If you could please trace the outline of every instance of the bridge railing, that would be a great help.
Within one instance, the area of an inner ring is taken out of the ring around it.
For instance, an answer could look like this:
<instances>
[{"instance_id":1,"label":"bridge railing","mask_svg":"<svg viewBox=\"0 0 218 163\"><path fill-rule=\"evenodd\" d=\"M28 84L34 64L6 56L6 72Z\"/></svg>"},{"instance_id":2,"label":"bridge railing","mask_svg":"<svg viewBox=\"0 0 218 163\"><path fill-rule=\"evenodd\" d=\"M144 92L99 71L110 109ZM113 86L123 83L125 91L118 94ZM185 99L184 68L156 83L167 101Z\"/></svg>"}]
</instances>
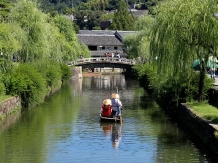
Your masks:
<instances>
[{"instance_id":1,"label":"bridge railing","mask_svg":"<svg viewBox=\"0 0 218 163\"><path fill-rule=\"evenodd\" d=\"M93 63L119 63L131 65L135 65L136 63L136 61L132 59L123 58L119 58L105 57L101 57L97 58L88 58L78 59L69 63L69 65L76 65L74 66L79 65Z\"/></svg>"}]
</instances>

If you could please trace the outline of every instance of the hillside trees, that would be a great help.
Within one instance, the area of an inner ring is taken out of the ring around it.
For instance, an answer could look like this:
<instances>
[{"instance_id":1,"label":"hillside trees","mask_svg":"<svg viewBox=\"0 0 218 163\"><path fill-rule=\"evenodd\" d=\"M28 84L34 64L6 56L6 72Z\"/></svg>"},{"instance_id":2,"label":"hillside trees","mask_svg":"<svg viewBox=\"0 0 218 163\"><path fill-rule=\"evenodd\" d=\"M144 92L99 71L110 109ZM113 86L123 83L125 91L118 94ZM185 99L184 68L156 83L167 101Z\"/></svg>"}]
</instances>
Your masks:
<instances>
[{"instance_id":1,"label":"hillside trees","mask_svg":"<svg viewBox=\"0 0 218 163\"><path fill-rule=\"evenodd\" d=\"M83 30L84 29L93 30L95 28L100 26L100 23L102 19L101 16L102 16L104 12L100 11L84 10L80 10L82 11L75 11L75 16L77 20L76 21L79 26L79 28Z\"/></svg>"},{"instance_id":2,"label":"hillside trees","mask_svg":"<svg viewBox=\"0 0 218 163\"><path fill-rule=\"evenodd\" d=\"M125 1L123 0L121 0L119 3L118 10L114 15L113 21L111 25L110 24L109 29L114 30L122 30L126 31L129 30L133 30L134 28L134 22L132 17L130 13L127 5Z\"/></svg>"}]
</instances>

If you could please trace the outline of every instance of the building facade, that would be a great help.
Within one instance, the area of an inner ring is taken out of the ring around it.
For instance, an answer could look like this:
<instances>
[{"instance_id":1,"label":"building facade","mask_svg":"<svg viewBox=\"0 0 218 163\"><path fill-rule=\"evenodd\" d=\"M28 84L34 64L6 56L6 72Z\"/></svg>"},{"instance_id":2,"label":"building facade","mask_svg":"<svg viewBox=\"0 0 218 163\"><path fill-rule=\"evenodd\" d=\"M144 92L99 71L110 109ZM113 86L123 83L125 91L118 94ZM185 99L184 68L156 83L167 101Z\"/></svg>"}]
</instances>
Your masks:
<instances>
[{"instance_id":1,"label":"building facade","mask_svg":"<svg viewBox=\"0 0 218 163\"><path fill-rule=\"evenodd\" d=\"M114 53L119 53L119 54L121 58L123 57L127 58L128 56L124 51L122 41L126 34L131 34L136 32L134 31L121 31L103 30L80 30L80 32L77 36L80 42L86 44L91 53L91 57L104 57L109 53L110 58L111 56L111 54Z\"/></svg>"}]
</instances>

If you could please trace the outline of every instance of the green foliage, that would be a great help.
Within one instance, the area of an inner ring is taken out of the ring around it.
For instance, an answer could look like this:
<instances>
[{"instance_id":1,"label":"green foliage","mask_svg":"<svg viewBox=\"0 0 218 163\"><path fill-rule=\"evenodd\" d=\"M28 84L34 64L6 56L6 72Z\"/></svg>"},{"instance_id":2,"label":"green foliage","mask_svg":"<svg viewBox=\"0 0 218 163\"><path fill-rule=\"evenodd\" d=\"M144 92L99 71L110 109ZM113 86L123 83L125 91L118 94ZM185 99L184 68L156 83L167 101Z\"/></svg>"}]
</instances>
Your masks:
<instances>
[{"instance_id":1,"label":"green foliage","mask_svg":"<svg viewBox=\"0 0 218 163\"><path fill-rule=\"evenodd\" d=\"M90 10L97 11L101 11L105 10L105 9L108 5L108 0L90 0L85 3L81 3L78 7L77 5L76 10Z\"/></svg>"},{"instance_id":2,"label":"green foliage","mask_svg":"<svg viewBox=\"0 0 218 163\"><path fill-rule=\"evenodd\" d=\"M114 14L110 14L106 13L107 14L103 14L101 17L102 21L108 21L113 19L114 18Z\"/></svg>"},{"instance_id":3,"label":"green foliage","mask_svg":"<svg viewBox=\"0 0 218 163\"><path fill-rule=\"evenodd\" d=\"M46 91L46 82L42 75L32 66L28 64L21 64L17 67L15 67L15 68L12 74L11 73L10 83L7 89L7 94L13 95L17 95L20 97L21 97L22 102L22 106L29 107L40 103L43 102Z\"/></svg>"},{"instance_id":4,"label":"green foliage","mask_svg":"<svg viewBox=\"0 0 218 163\"><path fill-rule=\"evenodd\" d=\"M67 17L56 15L58 16L54 17L53 21L57 27L58 27L59 31L64 39L62 39L62 50L61 48L63 55L63 60L64 62L71 61L79 57L87 47L85 47L81 46L76 35L75 30L74 32L74 27L73 22L72 22L66 18Z\"/></svg>"},{"instance_id":5,"label":"green foliage","mask_svg":"<svg viewBox=\"0 0 218 163\"><path fill-rule=\"evenodd\" d=\"M187 101L196 100L198 100L199 94L198 87L199 83L200 73L198 72L193 72L195 73L191 76L188 87L187 92L188 98L187 96ZM208 90L212 88L214 81L214 80L210 78L207 75L204 81L204 89L203 94L206 99L208 99Z\"/></svg>"},{"instance_id":6,"label":"green foliage","mask_svg":"<svg viewBox=\"0 0 218 163\"><path fill-rule=\"evenodd\" d=\"M125 1L123 0L122 0L119 2L118 11L114 14L114 18L112 23L109 27L109 29L114 30L125 30L123 31L133 30L134 28L134 22L132 17L128 9L128 7Z\"/></svg>"},{"instance_id":7,"label":"green foliage","mask_svg":"<svg viewBox=\"0 0 218 163\"><path fill-rule=\"evenodd\" d=\"M61 64L60 66L62 74L62 78L61 76L62 81L68 81L70 79L72 72L70 68L70 67L65 64Z\"/></svg>"},{"instance_id":8,"label":"green foliage","mask_svg":"<svg viewBox=\"0 0 218 163\"><path fill-rule=\"evenodd\" d=\"M1 51L5 58L6 56L11 57L13 53L19 50L20 48L20 43L13 37L13 33L14 33L10 26L11 26L11 24L1 23L0 24L0 52L1 54Z\"/></svg>"},{"instance_id":9,"label":"green foliage","mask_svg":"<svg viewBox=\"0 0 218 163\"><path fill-rule=\"evenodd\" d=\"M13 6L13 3L11 2L9 2L5 0L1 0L0 3L0 23L2 21L7 18L8 15L10 11ZM2 20L1 19L2 17Z\"/></svg>"},{"instance_id":10,"label":"green foliage","mask_svg":"<svg viewBox=\"0 0 218 163\"><path fill-rule=\"evenodd\" d=\"M72 0L64 0L60 1L54 0L37 0L40 5L40 7L43 11L47 13L50 12L50 13L56 11L60 14L65 14L69 13L69 11L73 12L71 11L72 7Z\"/></svg>"},{"instance_id":11,"label":"green foliage","mask_svg":"<svg viewBox=\"0 0 218 163\"><path fill-rule=\"evenodd\" d=\"M41 11L37 9L37 5L31 1L24 0L20 0L20 2L19 0L13 9L12 7L12 9L9 16L9 21L18 25L24 30L27 36L28 34L27 40L24 40L26 41L22 43L22 49L18 52L18 56L19 54L21 60L25 62L29 62L38 59L42 59L46 57L49 53L48 44L49 44L46 33L46 15L41 12Z\"/></svg>"},{"instance_id":12,"label":"green foliage","mask_svg":"<svg viewBox=\"0 0 218 163\"><path fill-rule=\"evenodd\" d=\"M218 140L218 131L214 131L214 135Z\"/></svg>"},{"instance_id":13,"label":"green foliage","mask_svg":"<svg viewBox=\"0 0 218 163\"><path fill-rule=\"evenodd\" d=\"M99 27L100 25L101 20L102 22L102 15L106 12L98 11L86 10L88 9L84 10L76 10L75 12L75 16L77 20L77 24L78 24L80 29L86 29L91 30L95 27Z\"/></svg>"},{"instance_id":14,"label":"green foliage","mask_svg":"<svg viewBox=\"0 0 218 163\"><path fill-rule=\"evenodd\" d=\"M153 65L151 64L138 64L133 68L137 71L138 77L138 78L140 85L144 87L145 89L149 90L153 90L158 86L154 86L157 84L155 84L157 80L157 74Z\"/></svg>"},{"instance_id":15,"label":"green foliage","mask_svg":"<svg viewBox=\"0 0 218 163\"><path fill-rule=\"evenodd\" d=\"M213 122L217 124L218 122L218 109L215 107L211 105L208 105L207 101L200 103L195 101L195 102L188 103L188 104L192 109L193 112L198 116L206 120L212 121ZM217 132L215 136L217 137Z\"/></svg>"},{"instance_id":16,"label":"green foliage","mask_svg":"<svg viewBox=\"0 0 218 163\"><path fill-rule=\"evenodd\" d=\"M41 73L43 77L46 81L46 86L47 88L52 89L59 85L59 84L61 80L62 75L60 66L57 62L46 60L43 62L39 62L34 64L34 66L38 71L39 72Z\"/></svg>"},{"instance_id":17,"label":"green foliage","mask_svg":"<svg viewBox=\"0 0 218 163\"><path fill-rule=\"evenodd\" d=\"M0 96L4 96L5 95L5 91L6 91L4 83L1 81L0 82Z\"/></svg>"},{"instance_id":18,"label":"green foliage","mask_svg":"<svg viewBox=\"0 0 218 163\"><path fill-rule=\"evenodd\" d=\"M141 86L142 86L157 100L160 105L166 107L166 108L178 105L178 103L194 100L198 99L198 88L199 72L195 72L190 76L188 76L188 73L184 72L179 73L172 78L172 77L158 78L159 74L157 74L157 68L155 65L149 64L139 64L133 67L136 69L139 78L139 82ZM204 95L207 99L208 90L212 88L213 84L213 82L211 78L206 77L204 85L205 85L204 94Z\"/></svg>"},{"instance_id":19,"label":"green foliage","mask_svg":"<svg viewBox=\"0 0 218 163\"><path fill-rule=\"evenodd\" d=\"M151 52L152 58L160 58L157 63L159 73L161 74L161 77L165 76L169 76L173 77L177 74L181 72L189 72L188 76L192 73L190 67L192 62L197 59L202 60L204 58L206 62L201 62L200 69L199 88L199 101L203 101L204 87L204 83L206 68L206 64L210 55L215 55L218 47L218 42L217 40L218 34L217 30L218 26L218 22L213 15L218 9L217 5L217 1L213 0L191 0L193 1L185 0L170 0L163 3L156 8L156 22L154 27L153 27L151 39Z\"/></svg>"},{"instance_id":20,"label":"green foliage","mask_svg":"<svg viewBox=\"0 0 218 163\"><path fill-rule=\"evenodd\" d=\"M136 33L125 37L123 41L124 47L128 54L128 57L132 58L136 58L140 57L142 62L146 62L150 60L150 33L155 22L155 20L153 17L149 16L141 16L135 23L135 27L138 32Z\"/></svg>"}]
</instances>

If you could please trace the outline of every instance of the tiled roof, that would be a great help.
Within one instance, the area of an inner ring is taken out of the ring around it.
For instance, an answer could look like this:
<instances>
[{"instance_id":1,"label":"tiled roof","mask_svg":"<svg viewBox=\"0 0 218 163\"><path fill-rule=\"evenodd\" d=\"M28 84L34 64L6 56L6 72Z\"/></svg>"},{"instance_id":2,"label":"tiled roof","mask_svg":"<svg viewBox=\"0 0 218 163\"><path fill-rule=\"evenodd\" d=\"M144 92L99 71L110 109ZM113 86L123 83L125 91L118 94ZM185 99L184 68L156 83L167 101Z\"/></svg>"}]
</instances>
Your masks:
<instances>
[{"instance_id":1,"label":"tiled roof","mask_svg":"<svg viewBox=\"0 0 218 163\"><path fill-rule=\"evenodd\" d=\"M83 34L88 35L86 34L93 35L114 35L115 31L109 30L80 30L79 33L85 35Z\"/></svg>"},{"instance_id":2,"label":"tiled roof","mask_svg":"<svg viewBox=\"0 0 218 163\"><path fill-rule=\"evenodd\" d=\"M79 34L77 35L79 40L83 43L87 45L93 45L97 46L101 45L108 46L106 45L115 46L121 46L123 45L122 42L119 41L115 36L116 35L99 35L87 34L83 35L85 34Z\"/></svg>"},{"instance_id":3,"label":"tiled roof","mask_svg":"<svg viewBox=\"0 0 218 163\"><path fill-rule=\"evenodd\" d=\"M136 34L138 32L136 31L116 31L122 38L122 39L127 35L132 34Z\"/></svg>"},{"instance_id":4,"label":"tiled roof","mask_svg":"<svg viewBox=\"0 0 218 163\"><path fill-rule=\"evenodd\" d=\"M126 35L135 33L138 31L121 31L103 30L80 30L80 34L77 34L79 41L87 45L97 46L101 45L106 46L110 45L111 46L121 46L123 45L121 41L125 36Z\"/></svg>"}]
</instances>

